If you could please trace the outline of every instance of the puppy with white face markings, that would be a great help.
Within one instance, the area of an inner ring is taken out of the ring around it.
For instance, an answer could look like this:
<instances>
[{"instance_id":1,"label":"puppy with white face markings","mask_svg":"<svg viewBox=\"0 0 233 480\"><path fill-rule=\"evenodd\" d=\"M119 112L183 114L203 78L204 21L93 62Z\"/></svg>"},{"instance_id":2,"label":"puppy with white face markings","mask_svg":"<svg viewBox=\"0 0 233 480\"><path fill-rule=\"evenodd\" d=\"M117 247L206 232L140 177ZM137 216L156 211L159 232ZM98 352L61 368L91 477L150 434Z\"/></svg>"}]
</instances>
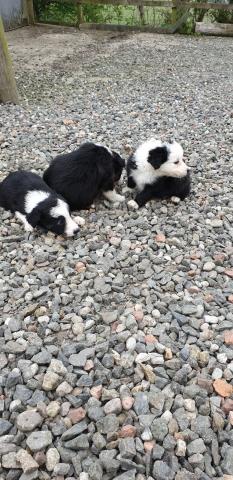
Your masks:
<instances>
[{"instance_id":1,"label":"puppy with white face markings","mask_svg":"<svg viewBox=\"0 0 233 480\"><path fill-rule=\"evenodd\" d=\"M185 198L190 192L190 175L189 168L183 160L183 150L180 144L175 141L169 142L163 142L159 140L151 139L140 145L133 155L128 159L127 166L128 188L137 188L138 192L136 199L135 208L141 207L149 201L153 199L165 199L170 198L176 203Z\"/></svg>"},{"instance_id":2,"label":"puppy with white face markings","mask_svg":"<svg viewBox=\"0 0 233 480\"><path fill-rule=\"evenodd\" d=\"M84 221L79 216L76 220L71 218L68 204L63 198L46 185L42 178L36 174L31 172L21 170L9 174L0 184L0 206L6 210L8 210L15 214L16 218L20 220L24 225L25 231L32 232L34 227L38 226L47 231L51 231L58 235L64 234L69 237L74 236L79 229L78 224L83 224Z\"/></svg>"}]
</instances>

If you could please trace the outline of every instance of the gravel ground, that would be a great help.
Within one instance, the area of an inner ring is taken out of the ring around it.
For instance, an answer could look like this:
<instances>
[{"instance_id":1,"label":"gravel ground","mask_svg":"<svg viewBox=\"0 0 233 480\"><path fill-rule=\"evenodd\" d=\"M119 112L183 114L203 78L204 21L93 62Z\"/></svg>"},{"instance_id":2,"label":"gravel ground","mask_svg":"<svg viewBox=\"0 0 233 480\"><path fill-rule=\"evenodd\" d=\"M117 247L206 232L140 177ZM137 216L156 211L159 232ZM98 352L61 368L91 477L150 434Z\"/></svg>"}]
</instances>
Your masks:
<instances>
[{"instance_id":1,"label":"gravel ground","mask_svg":"<svg viewBox=\"0 0 233 480\"><path fill-rule=\"evenodd\" d=\"M193 189L191 197L178 206L165 202L154 202L137 212L129 211L126 204L115 207L101 200L89 211L81 212L87 222L76 239L68 240L36 232L28 239L10 214L1 211L0 240L0 417L0 480L63 479L98 480L188 480L233 479L233 356L232 165L232 40L225 38L193 38L180 36L89 34L42 28L33 30L24 28L8 34L23 105L0 107L1 178L19 166L42 173L53 155L71 149L84 140L97 140L117 149L126 157L131 149L152 135L158 135L165 139L172 136L182 143L187 161L193 168ZM124 178L119 188L130 199Z\"/></svg>"}]
</instances>

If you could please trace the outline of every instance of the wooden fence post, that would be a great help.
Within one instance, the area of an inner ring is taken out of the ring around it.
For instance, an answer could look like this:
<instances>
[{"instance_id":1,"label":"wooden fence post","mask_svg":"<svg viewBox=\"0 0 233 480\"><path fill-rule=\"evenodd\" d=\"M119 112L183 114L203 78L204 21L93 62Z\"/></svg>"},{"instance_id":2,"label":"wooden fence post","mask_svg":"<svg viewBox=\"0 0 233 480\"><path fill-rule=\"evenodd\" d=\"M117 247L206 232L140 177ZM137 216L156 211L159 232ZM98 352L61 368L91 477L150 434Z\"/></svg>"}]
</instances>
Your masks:
<instances>
[{"instance_id":1,"label":"wooden fence post","mask_svg":"<svg viewBox=\"0 0 233 480\"><path fill-rule=\"evenodd\" d=\"M24 8L25 10L28 23L28 25L34 25L35 23L35 16L34 11L33 0L24 0Z\"/></svg>"},{"instance_id":2,"label":"wooden fence post","mask_svg":"<svg viewBox=\"0 0 233 480\"><path fill-rule=\"evenodd\" d=\"M84 22L83 11L83 6L81 4L77 4L76 8L77 14L77 19L76 23L77 27Z\"/></svg>"},{"instance_id":3,"label":"wooden fence post","mask_svg":"<svg viewBox=\"0 0 233 480\"><path fill-rule=\"evenodd\" d=\"M12 66L9 52L8 47L1 16L0 17L0 102L7 103L5 102L19 103L19 99L15 80Z\"/></svg>"}]
</instances>

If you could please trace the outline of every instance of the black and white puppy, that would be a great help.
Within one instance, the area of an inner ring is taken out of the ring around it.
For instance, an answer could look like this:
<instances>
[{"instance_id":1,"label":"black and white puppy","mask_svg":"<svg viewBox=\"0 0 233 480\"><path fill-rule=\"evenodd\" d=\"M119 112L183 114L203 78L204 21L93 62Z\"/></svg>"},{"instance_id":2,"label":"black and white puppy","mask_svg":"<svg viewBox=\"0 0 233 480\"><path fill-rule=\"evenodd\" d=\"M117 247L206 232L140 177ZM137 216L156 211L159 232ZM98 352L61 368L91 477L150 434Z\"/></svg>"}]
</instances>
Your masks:
<instances>
[{"instance_id":1,"label":"black and white puppy","mask_svg":"<svg viewBox=\"0 0 233 480\"><path fill-rule=\"evenodd\" d=\"M170 198L176 203L185 198L190 192L190 175L189 168L183 160L183 150L180 144L175 141L168 143L163 143L158 140L151 139L140 145L133 155L128 159L127 166L128 188L137 188L138 192L136 198L137 206L140 207L144 205L149 201L153 199L165 199Z\"/></svg>"},{"instance_id":2,"label":"black and white puppy","mask_svg":"<svg viewBox=\"0 0 233 480\"><path fill-rule=\"evenodd\" d=\"M115 152L106 147L99 144L89 143L85 143L80 146L78 150L62 155L56 157L45 172L43 177L46 183L58 193L62 195L68 203L72 211L73 210L87 209L101 192L107 200L113 202L122 202L125 198L117 193L114 189L115 184L119 181L123 169L125 165L125 161Z\"/></svg>"},{"instance_id":3,"label":"black and white puppy","mask_svg":"<svg viewBox=\"0 0 233 480\"><path fill-rule=\"evenodd\" d=\"M24 225L25 231L32 232L35 226L39 226L47 231L51 231L58 235L65 234L72 237L79 229L76 221L71 218L68 204L64 200L61 196L57 195L52 189L48 187L41 177L31 172L21 170L9 174L0 184L0 206L7 210L11 211Z\"/></svg>"}]
</instances>

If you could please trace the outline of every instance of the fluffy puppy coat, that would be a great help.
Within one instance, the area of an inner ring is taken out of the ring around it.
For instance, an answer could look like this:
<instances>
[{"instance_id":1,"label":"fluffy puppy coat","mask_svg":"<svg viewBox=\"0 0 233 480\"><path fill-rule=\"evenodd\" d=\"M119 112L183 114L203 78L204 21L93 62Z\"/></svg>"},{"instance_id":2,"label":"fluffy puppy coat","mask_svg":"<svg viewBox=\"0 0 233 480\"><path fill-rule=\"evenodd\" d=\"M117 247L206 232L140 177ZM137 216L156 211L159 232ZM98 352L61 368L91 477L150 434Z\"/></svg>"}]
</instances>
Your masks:
<instances>
[{"instance_id":1,"label":"fluffy puppy coat","mask_svg":"<svg viewBox=\"0 0 233 480\"><path fill-rule=\"evenodd\" d=\"M133 155L128 159L127 166L128 188L138 188L138 193L135 199L139 207L143 206L149 201L153 199L165 199L173 197L174 201L183 200L190 192L190 175L189 168L183 160L183 150L180 144L174 141L170 143L163 143L158 140L151 139L139 146Z\"/></svg>"},{"instance_id":2,"label":"fluffy puppy coat","mask_svg":"<svg viewBox=\"0 0 233 480\"><path fill-rule=\"evenodd\" d=\"M114 186L120 179L125 162L117 153L102 145L91 143L83 143L78 150L62 155L56 157L45 172L43 177L46 183L58 193L64 197L72 210L78 210L85 209L91 206L96 197L101 193L110 201L115 202L120 202L124 201L124 197L116 193Z\"/></svg>"},{"instance_id":3,"label":"fluffy puppy coat","mask_svg":"<svg viewBox=\"0 0 233 480\"><path fill-rule=\"evenodd\" d=\"M41 177L31 172L21 170L9 174L0 184L0 206L7 210L10 210L23 224L26 231L29 232L33 231L33 228L38 225L47 231L49 230L59 235L64 233L68 236L73 236L78 230L77 223L71 218L68 205L61 196L57 195L52 189L48 187Z\"/></svg>"}]
</instances>

